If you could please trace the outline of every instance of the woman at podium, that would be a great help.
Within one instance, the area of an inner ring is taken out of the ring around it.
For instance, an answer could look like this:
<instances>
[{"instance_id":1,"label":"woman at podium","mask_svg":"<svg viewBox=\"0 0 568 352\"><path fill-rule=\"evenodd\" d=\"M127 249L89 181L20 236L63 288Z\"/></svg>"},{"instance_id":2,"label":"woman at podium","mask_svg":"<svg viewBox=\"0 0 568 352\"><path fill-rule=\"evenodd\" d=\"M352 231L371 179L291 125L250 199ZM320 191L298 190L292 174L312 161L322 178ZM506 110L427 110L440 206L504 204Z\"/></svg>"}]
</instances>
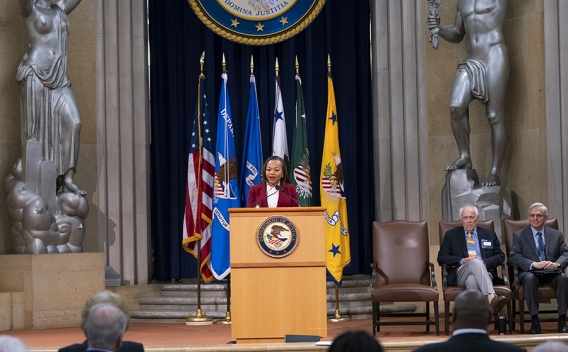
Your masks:
<instances>
[{"instance_id":1,"label":"woman at podium","mask_svg":"<svg viewBox=\"0 0 568 352\"><path fill-rule=\"evenodd\" d=\"M262 169L262 182L250 188L248 196L247 207L268 207L272 208L279 207L299 207L298 197L294 186L288 183L289 177L288 171L283 159L277 156L270 156L265 162Z\"/></svg>"}]
</instances>

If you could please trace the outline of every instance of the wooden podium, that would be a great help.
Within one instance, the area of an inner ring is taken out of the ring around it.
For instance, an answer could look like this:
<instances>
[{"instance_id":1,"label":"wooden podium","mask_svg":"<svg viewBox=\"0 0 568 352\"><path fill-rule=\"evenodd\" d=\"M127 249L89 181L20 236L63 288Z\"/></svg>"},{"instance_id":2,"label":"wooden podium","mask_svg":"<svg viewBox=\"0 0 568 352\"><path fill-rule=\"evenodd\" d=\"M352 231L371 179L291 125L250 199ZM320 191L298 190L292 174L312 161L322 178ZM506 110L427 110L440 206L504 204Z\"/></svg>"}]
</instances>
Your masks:
<instances>
[{"instance_id":1,"label":"wooden podium","mask_svg":"<svg viewBox=\"0 0 568 352\"><path fill-rule=\"evenodd\" d=\"M287 208L229 208L230 216L231 295L232 337L239 343L282 343L286 334L327 336L326 281L324 207L291 207ZM264 237L269 236L276 220L283 220L292 224L290 233L296 231L296 238L287 238L288 244L295 243L295 247L290 246L287 253L281 254L278 250L268 254L259 242Z\"/></svg>"}]
</instances>

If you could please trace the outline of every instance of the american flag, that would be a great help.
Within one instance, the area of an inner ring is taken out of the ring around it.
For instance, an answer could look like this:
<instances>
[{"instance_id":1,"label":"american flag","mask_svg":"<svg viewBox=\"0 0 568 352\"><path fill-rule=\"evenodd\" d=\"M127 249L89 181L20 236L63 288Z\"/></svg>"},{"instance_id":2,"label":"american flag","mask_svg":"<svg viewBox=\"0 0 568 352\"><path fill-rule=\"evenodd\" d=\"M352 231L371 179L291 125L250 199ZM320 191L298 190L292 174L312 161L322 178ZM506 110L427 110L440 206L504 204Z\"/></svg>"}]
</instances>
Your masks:
<instances>
[{"instance_id":1,"label":"american flag","mask_svg":"<svg viewBox=\"0 0 568 352\"><path fill-rule=\"evenodd\" d=\"M186 207L184 217L182 244L185 250L191 253L197 258L196 241L200 240L200 261L199 265L201 276L205 282L210 282L213 277L210 267L212 220L212 199L215 169L215 158L213 152L213 134L210 129L203 75L200 75L198 90L199 97L193 124L188 164L186 195Z\"/></svg>"}]
</instances>

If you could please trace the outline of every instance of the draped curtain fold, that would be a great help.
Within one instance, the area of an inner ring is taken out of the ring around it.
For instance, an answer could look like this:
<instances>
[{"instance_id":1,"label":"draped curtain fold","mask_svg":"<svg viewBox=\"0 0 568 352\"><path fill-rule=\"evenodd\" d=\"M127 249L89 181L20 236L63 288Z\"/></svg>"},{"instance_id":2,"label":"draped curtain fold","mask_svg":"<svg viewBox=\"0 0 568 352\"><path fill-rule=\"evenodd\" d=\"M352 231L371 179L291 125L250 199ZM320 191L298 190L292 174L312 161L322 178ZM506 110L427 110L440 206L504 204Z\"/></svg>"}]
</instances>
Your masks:
<instances>
[{"instance_id":1,"label":"draped curtain fold","mask_svg":"<svg viewBox=\"0 0 568 352\"><path fill-rule=\"evenodd\" d=\"M151 133L151 229L155 280L164 280L197 277L196 260L181 247L182 227L185 204L185 185L191 128L198 97L197 89L201 53L205 51L204 69L211 126L214 136L216 131L223 53L226 61L238 165L240 169L249 95L250 60L253 55L261 124L262 149L265 158L271 154L275 85L275 62L277 57L287 127L288 145L292 145L295 120L295 59L297 55L304 94L313 191L313 205L320 205L319 178L323 145L327 99L327 56L330 55L335 89L340 143L343 162L351 241L352 264L343 272L348 275L369 272L372 259L371 224L374 219L373 144L371 105L370 12L368 0L328 0L321 12L308 27L297 35L280 43L263 46L252 46L235 43L221 37L209 30L196 16L186 0L149 1Z\"/></svg>"}]
</instances>

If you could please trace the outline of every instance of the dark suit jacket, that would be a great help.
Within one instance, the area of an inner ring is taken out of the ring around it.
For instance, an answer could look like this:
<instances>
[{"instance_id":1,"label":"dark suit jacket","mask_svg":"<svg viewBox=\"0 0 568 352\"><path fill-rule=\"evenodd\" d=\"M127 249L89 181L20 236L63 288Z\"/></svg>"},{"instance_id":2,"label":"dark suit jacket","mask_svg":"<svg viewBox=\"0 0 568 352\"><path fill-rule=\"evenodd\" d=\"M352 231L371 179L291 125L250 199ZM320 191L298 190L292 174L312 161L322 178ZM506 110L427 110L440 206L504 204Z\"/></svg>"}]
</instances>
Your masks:
<instances>
[{"instance_id":1,"label":"dark suit jacket","mask_svg":"<svg viewBox=\"0 0 568 352\"><path fill-rule=\"evenodd\" d=\"M519 352L526 351L525 349L512 344L491 340L487 334L469 333L452 336L451 338L444 342L425 345L415 350L415 352L440 351L441 352L481 352L479 351L488 352Z\"/></svg>"},{"instance_id":2,"label":"dark suit jacket","mask_svg":"<svg viewBox=\"0 0 568 352\"><path fill-rule=\"evenodd\" d=\"M119 352L144 352L144 348L142 344L136 342L124 341L118 351ZM79 344L75 344L68 346L60 348L58 352L85 352L88 347L87 341L82 342L84 343Z\"/></svg>"},{"instance_id":3,"label":"dark suit jacket","mask_svg":"<svg viewBox=\"0 0 568 352\"><path fill-rule=\"evenodd\" d=\"M509 254L509 261L514 264L518 265L520 271L529 271L530 267L533 262L539 262L540 260L532 232L530 226L515 232L513 236L513 245ZM563 234L557 230L545 226L544 231L546 260L560 263L563 271L568 265L568 247L564 241Z\"/></svg>"},{"instance_id":4,"label":"dark suit jacket","mask_svg":"<svg viewBox=\"0 0 568 352\"><path fill-rule=\"evenodd\" d=\"M287 183L284 188L282 185L279 191L277 207L298 207L299 203L298 198L295 187L292 185ZM253 207L257 205L260 207L268 207L268 203L266 190L266 186L263 182L254 186L250 189L248 197L247 206Z\"/></svg>"},{"instance_id":5,"label":"dark suit jacket","mask_svg":"<svg viewBox=\"0 0 568 352\"><path fill-rule=\"evenodd\" d=\"M446 232L438 254L437 260L440 265L446 264L448 267L448 285L457 286L457 269L460 265L460 261L464 258L468 256L467 246L464 227L458 227ZM497 276L497 267L504 262L504 254L501 249L499 241L495 232L478 227L476 229L482 258L486 265L487 270L493 275L493 285L501 285L505 282ZM483 241L487 241L491 242L490 248L486 248L482 245Z\"/></svg>"}]
</instances>

